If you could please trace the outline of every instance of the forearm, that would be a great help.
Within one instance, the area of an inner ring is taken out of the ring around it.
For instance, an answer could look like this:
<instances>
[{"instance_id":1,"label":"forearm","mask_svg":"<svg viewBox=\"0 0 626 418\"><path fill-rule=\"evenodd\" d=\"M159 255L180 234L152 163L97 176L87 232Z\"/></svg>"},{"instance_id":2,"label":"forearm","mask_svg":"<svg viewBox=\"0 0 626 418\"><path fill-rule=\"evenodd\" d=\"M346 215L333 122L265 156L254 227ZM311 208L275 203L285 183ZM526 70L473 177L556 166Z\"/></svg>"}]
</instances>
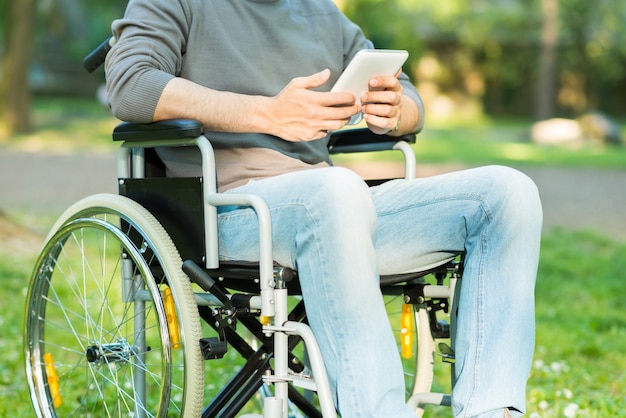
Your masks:
<instances>
[{"instance_id":1,"label":"forearm","mask_svg":"<svg viewBox=\"0 0 626 418\"><path fill-rule=\"evenodd\" d=\"M165 87L156 106L153 118L154 121L169 119L184 118L197 120L201 122L206 130L221 132L246 132L269 133L269 129L263 109L267 108L269 98L258 96L251 96L219 91L201 86L183 78L173 78Z\"/></svg>"},{"instance_id":2,"label":"forearm","mask_svg":"<svg viewBox=\"0 0 626 418\"><path fill-rule=\"evenodd\" d=\"M350 93L317 92L312 90L327 83L330 71L324 70L310 76L296 78L290 81L280 93L271 97L239 94L214 90L181 78L173 78L165 85L156 106L152 121L176 118L190 118L202 122L206 130L223 132L260 133L273 135L288 141L309 141L325 137L328 132L343 127L351 115L355 114L359 109Z\"/></svg>"}]
</instances>

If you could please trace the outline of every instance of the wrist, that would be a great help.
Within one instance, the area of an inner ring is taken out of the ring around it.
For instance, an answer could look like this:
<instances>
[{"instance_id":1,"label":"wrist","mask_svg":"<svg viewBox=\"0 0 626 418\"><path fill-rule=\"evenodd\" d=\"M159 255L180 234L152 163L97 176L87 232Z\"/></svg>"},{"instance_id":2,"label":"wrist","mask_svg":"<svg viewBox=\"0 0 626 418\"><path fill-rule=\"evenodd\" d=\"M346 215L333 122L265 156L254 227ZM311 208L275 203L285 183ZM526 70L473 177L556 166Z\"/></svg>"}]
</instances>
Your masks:
<instances>
[{"instance_id":1,"label":"wrist","mask_svg":"<svg viewBox=\"0 0 626 418\"><path fill-rule=\"evenodd\" d=\"M390 129L387 129L383 134L390 136L401 136L401 132L402 118L403 117L399 116L396 122L396 125Z\"/></svg>"},{"instance_id":2,"label":"wrist","mask_svg":"<svg viewBox=\"0 0 626 418\"><path fill-rule=\"evenodd\" d=\"M272 98L263 96L250 96L249 109L250 113L244 117L250 117L251 126L250 127L250 131L278 136L279 133L276 130L276 124L272 122L275 120L272 115L273 109L273 105Z\"/></svg>"},{"instance_id":3,"label":"wrist","mask_svg":"<svg viewBox=\"0 0 626 418\"><path fill-rule=\"evenodd\" d=\"M400 131L402 116L401 114L398 118L395 126L391 131L395 133L398 133Z\"/></svg>"}]
</instances>

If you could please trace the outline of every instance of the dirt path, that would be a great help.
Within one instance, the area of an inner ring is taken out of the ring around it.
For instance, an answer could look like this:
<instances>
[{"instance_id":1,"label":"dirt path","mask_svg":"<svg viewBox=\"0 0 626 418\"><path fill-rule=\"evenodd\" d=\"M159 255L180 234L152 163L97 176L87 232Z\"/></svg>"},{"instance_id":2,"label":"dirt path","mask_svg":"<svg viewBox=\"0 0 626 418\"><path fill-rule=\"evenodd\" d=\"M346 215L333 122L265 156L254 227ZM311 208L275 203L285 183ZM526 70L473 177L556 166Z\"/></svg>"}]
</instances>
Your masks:
<instances>
[{"instance_id":1,"label":"dirt path","mask_svg":"<svg viewBox=\"0 0 626 418\"><path fill-rule=\"evenodd\" d=\"M46 215L53 219L72 203L82 197L99 192L116 193L115 154L62 154L56 155L0 149L0 202L0 212L4 212L11 217L21 217L25 214ZM520 168L537 183L542 197L546 230L556 227L594 230L620 241L626 241L626 171L548 168ZM418 176L427 176L462 168L457 166L443 165L420 165L418 169ZM381 171L382 175L393 174L399 171L397 166L381 163L367 169ZM1 230L6 230L8 226L0 224Z\"/></svg>"}]
</instances>

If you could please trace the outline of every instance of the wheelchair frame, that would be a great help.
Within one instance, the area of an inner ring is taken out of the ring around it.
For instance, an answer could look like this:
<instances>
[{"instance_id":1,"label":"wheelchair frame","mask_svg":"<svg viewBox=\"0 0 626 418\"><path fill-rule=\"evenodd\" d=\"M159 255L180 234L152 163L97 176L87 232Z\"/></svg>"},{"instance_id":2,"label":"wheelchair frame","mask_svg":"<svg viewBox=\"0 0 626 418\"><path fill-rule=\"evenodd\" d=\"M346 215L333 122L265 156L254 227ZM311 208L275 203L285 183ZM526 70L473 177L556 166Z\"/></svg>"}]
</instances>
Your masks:
<instances>
[{"instance_id":1,"label":"wheelchair frame","mask_svg":"<svg viewBox=\"0 0 626 418\"><path fill-rule=\"evenodd\" d=\"M45 417L80 414L132 415L137 418L152 416L234 417L264 384L274 387L273 393L263 393L263 416L269 418L288 418L288 409L294 404L305 416L326 418L337 416L324 364L317 342L306 322L306 314L302 300L289 312L288 295L299 292L297 272L275 265L272 256L271 218L267 205L259 196L217 193L214 152L198 121L173 120L147 124L122 123L115 128L113 139L122 142L117 158L120 195L93 195L73 204L54 224L34 268L28 292L24 336L26 374L36 416ZM381 277L382 294L402 296L417 329L417 352L408 403L420 417L426 404L450 406L450 395L431 392L437 338L449 338L454 348L458 291L463 262L450 260L419 272ZM181 212L166 213L160 207L181 204L168 197L171 188L154 195L153 190L134 192L135 182L147 184L146 152L153 147L196 146L202 155L202 179L188 179L199 204L183 215L203 221L203 231L177 230L176 220ZM251 206L259 221L260 254L258 263L225 263L218 260L217 207L224 205ZM415 134L399 138L375 135L367 130L335 132L328 147L331 154L390 150L399 150L404 154L405 178L415 178L416 162L410 143L415 142ZM235 349L247 362L206 408L203 404L204 361L222 357L229 346ZM115 39L108 38L82 62L90 73L102 64ZM439 347L443 361L451 364L451 379L454 386L454 351L442 342ZM241 323L262 346L256 348L234 330L237 323ZM202 338L200 317L217 332L220 338ZM303 340L305 361L298 360L291 350ZM440 309L450 314L450 325L436 319ZM85 259L93 255L102 264L100 272ZM294 387L318 394L316 403ZM103 259L113 252L113 273ZM90 234L96 235L96 247L91 250ZM423 279L431 273L436 278L434 284ZM78 267L70 260L75 256L79 258ZM109 289L119 287L119 297ZM111 304L119 299L119 311Z\"/></svg>"},{"instance_id":2,"label":"wheelchair frame","mask_svg":"<svg viewBox=\"0 0 626 418\"><path fill-rule=\"evenodd\" d=\"M287 417L288 404L293 401L309 416L332 417L336 414L323 360L315 339L309 327L300 321L306 316L300 305L290 315L287 298L294 273L274 266L271 250L271 220L267 204L257 196L218 193L216 187L213 152L209 140L202 135L200 123L177 119L148 125L120 124L114 133L114 139L123 141L118 154L118 174L121 190L127 179L145 179L145 149L166 146L198 146L203 160L201 188L204 225L205 254L202 267L190 260L180 264L187 276L207 293L195 292L193 296L203 319L214 322L216 317L201 310L208 309L244 324L260 340L272 336L272 347L255 351L221 323L215 329L226 339L233 338L244 347L237 350L249 352L248 361L256 364L253 369L264 373L249 382L238 383L202 412L202 416L234 416L262 382L273 386L274 394L264 397L263 417ZM418 354L413 394L409 401L419 417L427 404L450 405L450 396L431 392L435 346L435 338L450 337L454 347L455 314L455 294L462 264L446 264L414 274L381 277L383 293L402 293L406 303L417 305L416 320L418 324ZM260 256L258 266L220 267L217 251L217 208L221 205L249 206L256 212L259 223ZM347 131L334 138L330 145L331 153L397 149L405 156L405 177L415 177L415 157L406 139L373 136L359 137L364 131L353 132ZM36 411L41 416L55 416L49 369L40 366L47 361L36 358L42 354L34 350L27 325L26 335L27 371ZM252 278L259 294L245 296L242 302L218 281L229 275ZM313 377L293 371L291 348L301 339L304 343ZM82 210L70 208L52 229L51 236L73 222L82 222ZM320 413L315 411L315 406L293 389L291 385L317 393ZM435 312L442 307L451 310L451 321L449 330L436 320ZM200 341L205 344L202 355L211 359L211 353L222 349L223 341ZM260 311L259 321L233 317L232 311ZM34 298L33 287L41 286L40 264L34 272L29 293L30 304ZM137 399L145 396L146 388L140 377L134 382ZM444 360L453 363L454 352L444 344L441 354ZM438 273L437 284L428 284L421 277L432 272ZM134 285L127 285L125 300L136 302L137 296L131 293ZM43 324L33 324L32 308L27 309L27 323L34 328ZM451 272L450 285L444 285L441 274ZM183 416L197 416L196 405L191 412L184 410ZM150 416L136 406L134 416ZM104 349L116 351L117 343L109 343ZM152 299L156 301L160 292L152 289ZM43 259L48 257L49 248L44 247ZM409 292L405 287L408 282L414 285ZM151 265L143 265L141 270L150 270ZM143 304L151 298L143 295ZM134 332L140 335L145 330L139 329ZM135 317L144 315L140 309ZM269 363L269 358L274 360L273 368ZM139 399L138 406L146 403Z\"/></svg>"}]
</instances>

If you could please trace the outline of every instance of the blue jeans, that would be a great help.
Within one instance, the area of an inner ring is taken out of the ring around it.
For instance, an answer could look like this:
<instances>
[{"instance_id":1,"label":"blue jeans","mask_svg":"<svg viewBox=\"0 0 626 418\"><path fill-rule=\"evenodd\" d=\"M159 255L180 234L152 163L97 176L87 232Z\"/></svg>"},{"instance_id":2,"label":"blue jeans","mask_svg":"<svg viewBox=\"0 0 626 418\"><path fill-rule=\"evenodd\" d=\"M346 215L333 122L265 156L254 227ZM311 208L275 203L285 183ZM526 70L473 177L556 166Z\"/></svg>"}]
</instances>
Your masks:
<instances>
[{"instance_id":1,"label":"blue jeans","mask_svg":"<svg viewBox=\"0 0 626 418\"><path fill-rule=\"evenodd\" d=\"M259 195L265 199L271 211L273 223L273 252L275 261L298 270L310 325L320 345L341 417L415 417L405 404L402 368L378 284L379 274L404 273L435 265L465 251L466 257L459 304L456 361L457 382L453 390L453 414L458 417L501 417L506 406L512 408L512 415L525 410L525 389L534 350L534 286L538 261L542 212L537 190L533 182L523 174L509 168L494 166L414 180L396 180L369 189L358 176L347 169L332 167L295 172L246 184L230 191ZM249 209L229 207L219 210L220 256L224 259L258 260L257 218Z\"/></svg>"}]
</instances>

